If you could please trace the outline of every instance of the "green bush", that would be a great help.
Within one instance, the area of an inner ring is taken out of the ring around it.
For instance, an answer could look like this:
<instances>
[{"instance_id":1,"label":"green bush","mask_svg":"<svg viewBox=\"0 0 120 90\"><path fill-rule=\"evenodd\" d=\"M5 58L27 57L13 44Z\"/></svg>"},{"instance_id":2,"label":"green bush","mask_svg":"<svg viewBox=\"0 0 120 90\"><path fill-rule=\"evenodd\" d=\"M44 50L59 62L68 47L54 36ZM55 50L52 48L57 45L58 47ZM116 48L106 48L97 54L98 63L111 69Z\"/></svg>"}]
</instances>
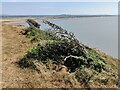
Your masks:
<instances>
[{"instance_id":1,"label":"green bush","mask_svg":"<svg viewBox=\"0 0 120 90\"><path fill-rule=\"evenodd\" d=\"M41 60L51 59L55 61L63 60L66 56L73 55L78 56L82 56L83 52L82 54L82 51L80 51L79 47L75 46L74 43L71 43L67 41L61 41L57 42L49 43L44 46L38 45L34 48L29 51L28 50L27 57L28 58L32 58L36 59Z\"/></svg>"},{"instance_id":2,"label":"green bush","mask_svg":"<svg viewBox=\"0 0 120 90\"><path fill-rule=\"evenodd\" d=\"M97 71L98 72L102 72L100 71L104 70L105 66L105 64L102 60L101 62L100 56L99 58L97 55L98 54L93 51L91 51L93 54L90 53L90 57L88 58L89 57L85 57L84 58L83 53L79 47L78 47L73 43L66 40L62 41L53 41L49 43L48 43L44 46L42 46L39 44L35 47L27 52L26 57L26 59L34 59L40 61L45 61L49 59L54 61L58 63L62 61L64 61L64 65L67 66L70 71L73 72L78 68L80 67L84 67L91 68ZM68 55L72 55L80 57L76 59L76 58L71 57L65 61L64 60L65 57L70 56ZM93 58L96 54L97 58Z\"/></svg>"},{"instance_id":3,"label":"green bush","mask_svg":"<svg viewBox=\"0 0 120 90\"><path fill-rule=\"evenodd\" d=\"M24 59L21 59L18 63L21 68L27 68L36 69L36 65L32 62L34 61L28 60L26 58L22 58Z\"/></svg>"},{"instance_id":4,"label":"green bush","mask_svg":"<svg viewBox=\"0 0 120 90\"><path fill-rule=\"evenodd\" d=\"M90 67L91 67L97 71L100 72L103 70L105 70L105 64L106 64L104 59L101 58L96 52L96 51L92 49L87 47L86 49L88 52L90 56L89 57L88 62L89 60L93 62L90 63L89 61Z\"/></svg>"}]
</instances>

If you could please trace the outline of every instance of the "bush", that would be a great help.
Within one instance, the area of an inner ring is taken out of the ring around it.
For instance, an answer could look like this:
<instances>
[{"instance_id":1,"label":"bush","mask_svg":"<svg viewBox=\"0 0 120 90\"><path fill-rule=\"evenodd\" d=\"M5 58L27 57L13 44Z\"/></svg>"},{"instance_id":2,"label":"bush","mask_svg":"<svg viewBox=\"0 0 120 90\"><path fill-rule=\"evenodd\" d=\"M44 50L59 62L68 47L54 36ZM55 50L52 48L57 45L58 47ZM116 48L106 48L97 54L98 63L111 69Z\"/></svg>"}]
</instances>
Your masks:
<instances>
[{"instance_id":1,"label":"bush","mask_svg":"<svg viewBox=\"0 0 120 90\"><path fill-rule=\"evenodd\" d=\"M98 56L98 58L92 58L93 56L94 55L94 56L97 55L94 51L94 54L90 54L91 56L88 58L83 56L83 53L79 47L78 47L73 43L66 40L63 41L53 41L49 43L48 43L44 46L42 46L39 44L35 47L27 52L26 57L26 59L33 59L41 61L47 61L49 59L57 63L61 63L59 62L64 61L64 65L67 66L70 71L73 72L78 68L83 66L84 67L91 68L99 72L101 72L105 67L105 63L100 60ZM72 57L68 58L65 62L64 59L68 56L71 55L77 56L80 58L74 58Z\"/></svg>"},{"instance_id":2,"label":"bush","mask_svg":"<svg viewBox=\"0 0 120 90\"><path fill-rule=\"evenodd\" d=\"M96 51L90 48L86 48L87 51L87 50L90 56L89 55L88 62L89 62L91 68L93 68L95 70L99 72L101 72L102 70L105 70L105 65L106 63L105 63L105 60L101 58L96 52ZM90 61L90 62L89 62ZM91 62L92 61L92 62Z\"/></svg>"},{"instance_id":3,"label":"bush","mask_svg":"<svg viewBox=\"0 0 120 90\"><path fill-rule=\"evenodd\" d=\"M36 65L32 62L34 61L28 60L26 58L22 58L24 59L21 59L18 63L21 68L27 68L36 69Z\"/></svg>"},{"instance_id":4,"label":"bush","mask_svg":"<svg viewBox=\"0 0 120 90\"><path fill-rule=\"evenodd\" d=\"M79 47L75 46L74 43L71 43L67 41L59 41L57 42L49 43L44 46L38 45L34 48L29 51L28 50L27 57L28 58L32 58L36 59L41 60L51 59L55 61L63 60L66 56L73 55L78 56L82 56L83 52L82 54L82 51L80 51Z\"/></svg>"}]
</instances>

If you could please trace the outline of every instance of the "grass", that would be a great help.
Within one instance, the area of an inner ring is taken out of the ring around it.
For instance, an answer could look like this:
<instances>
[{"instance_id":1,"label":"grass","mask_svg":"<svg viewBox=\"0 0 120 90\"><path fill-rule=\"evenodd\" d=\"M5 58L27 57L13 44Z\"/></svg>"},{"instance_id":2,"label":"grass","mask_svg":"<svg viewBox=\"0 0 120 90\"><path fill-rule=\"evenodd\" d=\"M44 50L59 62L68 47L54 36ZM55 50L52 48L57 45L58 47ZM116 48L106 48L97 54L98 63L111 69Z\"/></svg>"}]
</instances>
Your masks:
<instances>
[{"instance_id":1,"label":"grass","mask_svg":"<svg viewBox=\"0 0 120 90\"><path fill-rule=\"evenodd\" d=\"M88 59L81 54L81 56L78 55L79 59L71 58L70 58L66 60L70 62L73 61L73 63L78 62L78 61L81 62L81 67L78 67L74 69L75 71L73 72L67 71L66 70L67 74L64 74L60 71L55 69L57 68L61 68L61 66L55 63L53 59L45 59L41 61L39 59L37 60L33 58L27 58L25 57L29 51L32 52L34 58L34 54L36 55L37 52L35 51L40 51L36 48L39 46L38 44L40 43L40 47L38 48L46 48L46 44L51 45L52 48L49 50L54 50L54 44L57 48L58 46L58 41L51 39L46 40L44 39L40 39L40 41L36 41L36 44L31 43L29 40L36 36L31 36L26 38L26 35L21 35L20 33L20 29L22 32L23 28L18 28L12 27L9 25L5 25L3 28L3 63L3 78L4 88L9 87L14 88L18 87L23 88L21 87L28 88L75 88L82 88L86 87L95 88L116 88L118 85L119 84L117 74L117 65L116 60L104 54L98 53L97 51L90 48L86 48L86 50L88 50L90 54L90 56ZM99 64L104 63L106 68L107 64L109 66L111 66L110 72L104 71L106 72L99 72L93 68L91 68L99 62L98 66ZM75 53L76 56L77 52L76 50L72 48L70 51ZM19 68L16 64L15 62L21 62L19 63L22 68ZM43 41L47 41L43 44L41 46L41 42L43 43ZM68 44L64 46L70 46L70 44ZM112 67L112 65L116 66L116 68L114 67ZM114 73L111 75L109 75L109 73ZM106 84L106 79L108 79L108 81ZM101 58L106 57L104 60ZM50 51L46 49L45 49L45 51ZM54 53L54 57L56 54L57 53ZM39 69L39 73L38 71L35 71ZM84 81L88 83L86 83L82 82ZM66 49L62 50L65 51L66 51ZM25 55L24 52L27 52ZM67 68L68 70L68 66L66 66ZM85 63L82 64L84 61ZM52 55L52 53L49 54ZM60 60L61 62L60 58L58 61ZM58 51L60 50L59 48ZM43 54L44 55L47 53ZM23 58L25 59L20 59ZM116 63L111 63L114 62ZM68 65L70 64L69 62ZM77 65L76 63L75 66Z\"/></svg>"},{"instance_id":2,"label":"grass","mask_svg":"<svg viewBox=\"0 0 120 90\"><path fill-rule=\"evenodd\" d=\"M30 68L36 70L38 69L36 65L32 62L35 60L39 60L37 61L44 63L46 66L50 71L55 70L57 69L59 64L60 64L62 61L64 66L65 65L70 73L75 73L75 75L74 75L78 82L84 85L88 85L86 86L89 87L89 81L97 74L95 73L100 73L107 68L105 67L106 63L105 60L101 57L100 56L96 51L86 46L85 48L88 53L89 53L89 57L85 57L80 49L73 43L75 42L70 42L66 40L55 39L55 36L50 36L49 33L44 31L32 28L27 28L28 32L26 34L27 37L30 38L31 38L31 42L37 42L37 45L33 48L28 51L27 52L23 59L20 60L19 65L23 68ZM65 57L70 56L68 55L72 55L80 57L78 59L72 58L70 58L65 61L64 60ZM40 42L40 40L46 40L47 41L45 45L42 45L38 42ZM103 81L98 78L98 82L101 83L107 83L107 79L103 80ZM32 59L33 61L30 60ZM37 39L41 39L39 40Z\"/></svg>"},{"instance_id":3,"label":"grass","mask_svg":"<svg viewBox=\"0 0 120 90\"><path fill-rule=\"evenodd\" d=\"M95 72L90 70L91 69L85 68L80 68L76 70L75 75L75 76L78 81L79 82L85 85L88 85L90 80L91 80L91 79L95 74Z\"/></svg>"},{"instance_id":4,"label":"grass","mask_svg":"<svg viewBox=\"0 0 120 90\"><path fill-rule=\"evenodd\" d=\"M97 73L101 73L104 69L105 72L106 68L106 63L104 59L94 50L93 49L86 46L85 47L85 48L89 55L89 57L85 57L84 54L79 47L75 44L74 43L62 38L63 39L61 39L57 37L51 32L47 31L43 31L36 28L31 27L27 29L26 28L25 34L27 38L30 38L31 43L36 43L36 44L32 49L28 50L24 57L20 60L18 64L23 68L29 68L34 70L38 70L37 66L34 62L34 60L38 60L36 61L41 62L47 67L47 69L51 71L53 70L57 70L58 67L59 69L59 64L61 64L61 61L64 66L66 66L70 74L71 73L75 73L75 80L76 78L78 82L84 85L88 85L86 86L89 87L89 82ZM97 82L103 84L107 84L108 82L108 78L103 79L97 78ZM70 55L78 56L80 58L70 58L65 61L64 62L65 57L69 56ZM42 45L39 43L43 40L44 40L47 42L43 45Z\"/></svg>"},{"instance_id":5,"label":"grass","mask_svg":"<svg viewBox=\"0 0 120 90\"><path fill-rule=\"evenodd\" d=\"M27 28L23 34L23 35L27 35L25 36L31 39L29 40L33 43L40 42L40 40L54 40L54 36L53 38L51 34L50 36L51 33L47 31L43 31L39 29L32 27L28 27L30 28Z\"/></svg>"}]
</instances>

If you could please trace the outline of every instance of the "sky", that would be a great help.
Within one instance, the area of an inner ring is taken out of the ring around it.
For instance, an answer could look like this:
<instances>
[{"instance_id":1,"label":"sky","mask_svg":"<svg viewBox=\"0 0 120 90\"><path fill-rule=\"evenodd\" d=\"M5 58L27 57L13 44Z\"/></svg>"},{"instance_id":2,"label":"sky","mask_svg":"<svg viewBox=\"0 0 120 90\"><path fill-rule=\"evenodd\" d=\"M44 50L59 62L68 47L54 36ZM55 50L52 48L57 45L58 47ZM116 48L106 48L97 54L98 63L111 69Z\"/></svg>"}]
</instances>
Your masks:
<instances>
[{"instance_id":1,"label":"sky","mask_svg":"<svg viewBox=\"0 0 120 90\"><path fill-rule=\"evenodd\" d=\"M0 0L3 2L116 2L120 1L120 0Z\"/></svg>"},{"instance_id":2,"label":"sky","mask_svg":"<svg viewBox=\"0 0 120 90\"><path fill-rule=\"evenodd\" d=\"M80 15L117 15L118 13L118 2L17 2L20 0L4 0L4 2L2 2L2 14L5 15L58 15L63 14ZM7 2L9 1L15 1L13 2ZM28 0L31 1L33 0ZM112 0L114 1L116 0Z\"/></svg>"}]
</instances>

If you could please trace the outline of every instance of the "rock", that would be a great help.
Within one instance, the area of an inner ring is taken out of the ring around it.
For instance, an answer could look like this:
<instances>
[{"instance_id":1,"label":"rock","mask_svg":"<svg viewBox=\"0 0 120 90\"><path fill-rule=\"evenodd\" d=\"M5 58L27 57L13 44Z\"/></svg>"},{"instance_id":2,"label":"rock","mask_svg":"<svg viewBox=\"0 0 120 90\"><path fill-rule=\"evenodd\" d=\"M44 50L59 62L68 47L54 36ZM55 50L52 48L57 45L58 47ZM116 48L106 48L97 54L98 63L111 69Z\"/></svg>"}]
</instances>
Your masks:
<instances>
[{"instance_id":1,"label":"rock","mask_svg":"<svg viewBox=\"0 0 120 90\"><path fill-rule=\"evenodd\" d=\"M26 22L28 23L30 27L40 28L40 24L39 24L35 21L32 19L28 19Z\"/></svg>"},{"instance_id":2,"label":"rock","mask_svg":"<svg viewBox=\"0 0 120 90\"><path fill-rule=\"evenodd\" d=\"M62 65L61 65L59 69L59 72L64 75L68 74L70 72L66 71L68 70L66 66Z\"/></svg>"}]
</instances>

